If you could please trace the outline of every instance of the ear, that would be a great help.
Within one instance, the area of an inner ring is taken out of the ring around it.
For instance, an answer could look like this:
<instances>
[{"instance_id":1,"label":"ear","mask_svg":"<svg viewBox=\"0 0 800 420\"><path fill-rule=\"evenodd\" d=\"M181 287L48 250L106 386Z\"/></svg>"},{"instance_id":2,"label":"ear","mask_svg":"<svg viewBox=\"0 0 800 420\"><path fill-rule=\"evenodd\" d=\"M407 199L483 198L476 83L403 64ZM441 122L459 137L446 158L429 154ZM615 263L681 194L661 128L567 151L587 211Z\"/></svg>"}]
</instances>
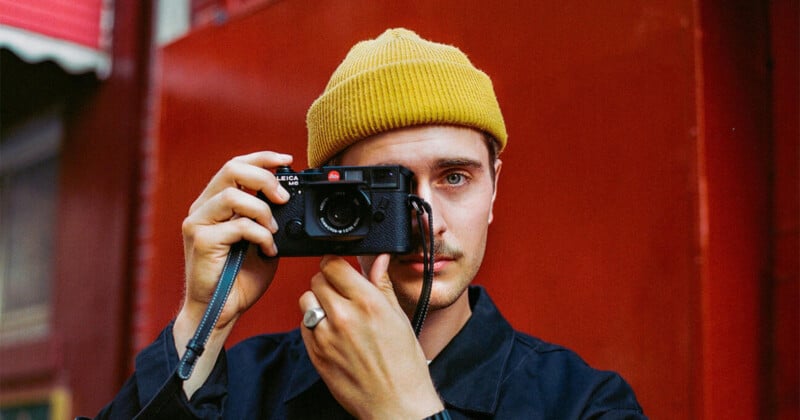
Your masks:
<instances>
[{"instance_id":1,"label":"ear","mask_svg":"<svg viewBox=\"0 0 800 420\"><path fill-rule=\"evenodd\" d=\"M490 209L489 213L488 222L490 225L493 220L493 209L498 187L499 178L501 171L502 165L502 161L498 158L494 162L495 172L493 190Z\"/></svg>"}]
</instances>

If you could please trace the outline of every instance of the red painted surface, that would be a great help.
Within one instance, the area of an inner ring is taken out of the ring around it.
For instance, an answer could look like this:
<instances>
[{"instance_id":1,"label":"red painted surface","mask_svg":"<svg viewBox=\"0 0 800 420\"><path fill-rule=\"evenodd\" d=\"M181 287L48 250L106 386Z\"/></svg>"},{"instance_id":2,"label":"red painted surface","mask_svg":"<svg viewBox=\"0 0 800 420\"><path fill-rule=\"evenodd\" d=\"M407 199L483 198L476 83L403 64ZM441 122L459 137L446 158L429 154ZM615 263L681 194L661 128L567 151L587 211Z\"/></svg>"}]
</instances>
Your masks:
<instances>
[{"instance_id":1,"label":"red painted surface","mask_svg":"<svg viewBox=\"0 0 800 420\"><path fill-rule=\"evenodd\" d=\"M131 353L150 342L176 312L181 298L183 277L180 224L189 206L216 169L231 156L264 148L294 153L298 170L305 167L305 111L352 44L392 26L406 26L429 38L458 45L493 78L510 134L486 262L478 278L517 328L577 350L595 367L618 370L631 382L650 418L799 418L798 297L799 293L798 106L798 1L774 0L767 6L744 1L674 0L657 3L623 0L608 6L601 2L525 2L512 6L476 1L407 2L400 6L366 0L332 2L248 0L192 1L204 26L159 52L162 66L156 84L154 144L144 143L145 163L140 162L142 142L148 135L146 93L150 17L147 2L115 1L114 73L105 81L75 90L92 94L68 99L61 179L53 333L45 340L0 348L0 388L17 392L64 387L71 395L74 415L92 415L112 397L131 368ZM240 321L231 343L255 334L292 328L300 322L296 300L317 268L315 258L282 260L278 278L265 298ZM0 0L0 15L24 4ZM140 193L146 206L136 214ZM52 2L54 12L69 2Z\"/></svg>"},{"instance_id":2,"label":"red painted surface","mask_svg":"<svg viewBox=\"0 0 800 420\"><path fill-rule=\"evenodd\" d=\"M800 204L800 118L800 34L800 3L796 0L775 0L770 3L771 40L773 67L772 103L774 147L773 159L774 173L773 224L774 242L772 303L769 308L774 325L773 339L770 354L772 380L770 404L770 414L774 414L775 418L788 420L800 418L800 320L799 302L800 298Z\"/></svg>"},{"instance_id":3,"label":"red painted surface","mask_svg":"<svg viewBox=\"0 0 800 420\"><path fill-rule=\"evenodd\" d=\"M796 337L796 319L770 314L772 308L797 312L797 300L772 301L770 218L796 221L796 215L772 216L770 82L764 66L769 44L766 10L760 5L680 1L658 2L618 1L611 7L601 2L525 2L511 7L476 1L411 2L399 7L374 1L318 2L310 1L277 2L200 29L161 50L159 128L152 174L141 281L137 299L136 349L148 343L174 315L181 299L183 276L180 224L188 208L213 173L231 156L265 148L295 154L295 168L305 168L305 112L351 45L393 26L406 26L431 39L458 45L493 78L510 133L486 260L478 277L516 328L575 349L596 367L619 371L631 383L650 418L758 418L767 413L770 389L797 395L797 371L782 375L781 368L796 366L797 351L784 343ZM242 318L230 343L255 334L292 328L300 323L296 301L316 269L316 258L283 259L276 281L261 302ZM779 318L774 361L770 348L772 318ZM779 150L797 150L791 130ZM796 291L796 279L776 286L782 291ZM791 177L778 189L794 191ZM796 123L796 116L781 119L783 125ZM778 84L792 88L791 78Z\"/></svg>"},{"instance_id":4,"label":"red painted surface","mask_svg":"<svg viewBox=\"0 0 800 420\"><path fill-rule=\"evenodd\" d=\"M103 10L103 0L42 0L34 1L0 0L0 25L6 25L27 30L39 34L75 43L95 49L101 49L101 17Z\"/></svg>"},{"instance_id":5,"label":"red painted surface","mask_svg":"<svg viewBox=\"0 0 800 420\"><path fill-rule=\"evenodd\" d=\"M716 414L724 418L757 418L759 414L759 390L765 385L759 376L762 360L759 347L763 325L759 308L763 287L761 277L766 273L767 247L752 247L752 244L766 244L769 226L768 214L768 193L765 167L769 158L769 139L759 136L766 132L767 117L765 71L755 75L759 80L755 83L744 85L742 77L753 77L744 67L766 63L766 46L764 28L752 27L748 16L753 10L726 8L719 2L702 2L699 17L703 34L701 49L703 61L699 71L703 73L703 102L699 110L705 120L699 135L705 151L700 158L704 167L701 177L707 186L706 204L708 216L703 257L706 268L702 281L703 303L703 375L704 419ZM747 45L743 49L733 48L734 43L721 42L732 38ZM723 24L731 20L735 21L734 25ZM753 102L762 106L750 107ZM730 404L734 395L736 403Z\"/></svg>"},{"instance_id":6,"label":"red painted surface","mask_svg":"<svg viewBox=\"0 0 800 420\"><path fill-rule=\"evenodd\" d=\"M626 0L610 8L594 2L570 4L528 2L515 7L490 7L484 2L421 2L399 8L367 1L342 4L296 1L280 2L222 25L206 27L164 49L157 172L159 181L153 196L152 247L151 277L141 304L149 320L142 323L137 344L149 341L175 313L182 291L180 225L188 207L213 173L230 156L264 148L295 153L297 169L305 166L305 110L324 87L327 78L355 41L377 35L389 26L408 26L428 38L459 45L477 65L492 75L510 134L487 259L477 281L485 285L517 328L576 349L597 367L618 370L632 383L648 412L655 418L687 417L694 410L694 350L699 347L695 143L692 7L686 1L654 6ZM239 322L232 342L254 334L291 328L299 324L297 300L317 266L314 258L282 260L279 277L263 300ZM502 24L502 30L486 27L487 22Z\"/></svg>"}]
</instances>

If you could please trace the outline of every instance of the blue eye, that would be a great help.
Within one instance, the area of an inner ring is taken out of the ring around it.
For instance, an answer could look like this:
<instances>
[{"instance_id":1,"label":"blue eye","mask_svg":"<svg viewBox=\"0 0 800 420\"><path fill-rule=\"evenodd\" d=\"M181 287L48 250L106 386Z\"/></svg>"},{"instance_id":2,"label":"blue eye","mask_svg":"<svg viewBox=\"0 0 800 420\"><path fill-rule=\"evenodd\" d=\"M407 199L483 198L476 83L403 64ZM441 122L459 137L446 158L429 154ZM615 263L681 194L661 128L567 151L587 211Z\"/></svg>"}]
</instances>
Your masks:
<instances>
[{"instance_id":1,"label":"blue eye","mask_svg":"<svg viewBox=\"0 0 800 420\"><path fill-rule=\"evenodd\" d=\"M457 185L463 182L465 178L463 174L457 173L451 173L446 176L446 180L447 184L452 185Z\"/></svg>"}]
</instances>

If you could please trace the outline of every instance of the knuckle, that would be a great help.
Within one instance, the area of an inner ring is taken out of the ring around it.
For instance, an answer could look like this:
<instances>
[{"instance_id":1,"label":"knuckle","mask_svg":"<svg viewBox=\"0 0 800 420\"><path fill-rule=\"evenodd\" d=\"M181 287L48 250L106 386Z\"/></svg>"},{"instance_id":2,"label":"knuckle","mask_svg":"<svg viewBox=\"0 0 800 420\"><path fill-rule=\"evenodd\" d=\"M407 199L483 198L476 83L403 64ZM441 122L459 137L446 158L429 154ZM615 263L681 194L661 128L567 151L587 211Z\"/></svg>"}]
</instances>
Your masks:
<instances>
[{"instance_id":1,"label":"knuckle","mask_svg":"<svg viewBox=\"0 0 800 420\"><path fill-rule=\"evenodd\" d=\"M314 334L314 338L317 344L315 354L319 358L325 360L327 356L325 350L330 348L337 343L334 343L331 335L327 334L320 334L318 332Z\"/></svg>"},{"instance_id":2,"label":"knuckle","mask_svg":"<svg viewBox=\"0 0 800 420\"><path fill-rule=\"evenodd\" d=\"M382 308L380 304L376 300L368 299L364 299L356 302L359 311L366 315L367 319L371 319L380 312Z\"/></svg>"},{"instance_id":3,"label":"knuckle","mask_svg":"<svg viewBox=\"0 0 800 420\"><path fill-rule=\"evenodd\" d=\"M205 249L210 247L213 242L211 239L211 235L206 234L203 230L195 230L193 237L193 244L195 249Z\"/></svg>"},{"instance_id":4,"label":"knuckle","mask_svg":"<svg viewBox=\"0 0 800 420\"><path fill-rule=\"evenodd\" d=\"M352 312L348 311L331 311L334 313L330 317L333 322L337 325L341 325L346 326L354 325L354 323L359 321L356 316L354 316Z\"/></svg>"},{"instance_id":5,"label":"knuckle","mask_svg":"<svg viewBox=\"0 0 800 420\"><path fill-rule=\"evenodd\" d=\"M188 217L183 220L182 225L181 227L183 236L190 237L194 236L194 235L196 231L196 226L192 218Z\"/></svg>"},{"instance_id":6,"label":"knuckle","mask_svg":"<svg viewBox=\"0 0 800 420\"><path fill-rule=\"evenodd\" d=\"M201 200L202 199L198 198L190 206L187 214L190 215L191 215L198 210L198 209L202 204Z\"/></svg>"},{"instance_id":7,"label":"knuckle","mask_svg":"<svg viewBox=\"0 0 800 420\"><path fill-rule=\"evenodd\" d=\"M310 302L311 296L313 293L309 290L308 290L301 294L301 295L298 300L298 305L302 307L304 304Z\"/></svg>"},{"instance_id":8,"label":"knuckle","mask_svg":"<svg viewBox=\"0 0 800 420\"><path fill-rule=\"evenodd\" d=\"M246 232L250 234L254 239L263 239L265 235L264 234L264 229L262 228L256 223L251 219L247 217L242 217L231 221L232 225L236 231L242 234Z\"/></svg>"},{"instance_id":9,"label":"knuckle","mask_svg":"<svg viewBox=\"0 0 800 420\"><path fill-rule=\"evenodd\" d=\"M318 288L326 282L326 281L325 277L323 273L320 272L311 277L310 284L312 291Z\"/></svg>"},{"instance_id":10,"label":"knuckle","mask_svg":"<svg viewBox=\"0 0 800 420\"><path fill-rule=\"evenodd\" d=\"M326 256L321 259L320 264L320 270L324 275L328 276L332 275L335 268L333 262L333 258Z\"/></svg>"},{"instance_id":11,"label":"knuckle","mask_svg":"<svg viewBox=\"0 0 800 420\"><path fill-rule=\"evenodd\" d=\"M221 172L228 174L230 174L236 172L236 169L239 165L242 157L240 156L232 159L224 163L221 169Z\"/></svg>"},{"instance_id":12,"label":"knuckle","mask_svg":"<svg viewBox=\"0 0 800 420\"><path fill-rule=\"evenodd\" d=\"M234 188L235 187L228 186L221 191L220 194L221 199L226 202L232 201L235 197L237 193L238 189Z\"/></svg>"},{"instance_id":13,"label":"knuckle","mask_svg":"<svg viewBox=\"0 0 800 420\"><path fill-rule=\"evenodd\" d=\"M232 187L228 187L219 193L219 198L222 203L231 206L237 203L239 198L240 192L237 188Z\"/></svg>"}]
</instances>

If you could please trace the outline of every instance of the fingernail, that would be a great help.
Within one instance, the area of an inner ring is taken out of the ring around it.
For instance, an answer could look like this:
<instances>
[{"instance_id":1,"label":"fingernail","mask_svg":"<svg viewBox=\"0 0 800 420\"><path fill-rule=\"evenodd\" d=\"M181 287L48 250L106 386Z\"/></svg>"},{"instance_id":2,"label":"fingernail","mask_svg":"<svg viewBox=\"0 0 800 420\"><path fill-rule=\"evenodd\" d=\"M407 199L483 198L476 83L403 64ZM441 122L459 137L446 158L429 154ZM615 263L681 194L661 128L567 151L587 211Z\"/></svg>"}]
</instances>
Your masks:
<instances>
[{"instance_id":1,"label":"fingernail","mask_svg":"<svg viewBox=\"0 0 800 420\"><path fill-rule=\"evenodd\" d=\"M289 200L291 196L290 195L288 191L287 191L282 187L279 188L279 193L280 197L284 200Z\"/></svg>"},{"instance_id":2,"label":"fingernail","mask_svg":"<svg viewBox=\"0 0 800 420\"><path fill-rule=\"evenodd\" d=\"M276 233L279 229L279 226L275 218L274 217L271 219L270 226L270 230L272 233Z\"/></svg>"}]
</instances>

